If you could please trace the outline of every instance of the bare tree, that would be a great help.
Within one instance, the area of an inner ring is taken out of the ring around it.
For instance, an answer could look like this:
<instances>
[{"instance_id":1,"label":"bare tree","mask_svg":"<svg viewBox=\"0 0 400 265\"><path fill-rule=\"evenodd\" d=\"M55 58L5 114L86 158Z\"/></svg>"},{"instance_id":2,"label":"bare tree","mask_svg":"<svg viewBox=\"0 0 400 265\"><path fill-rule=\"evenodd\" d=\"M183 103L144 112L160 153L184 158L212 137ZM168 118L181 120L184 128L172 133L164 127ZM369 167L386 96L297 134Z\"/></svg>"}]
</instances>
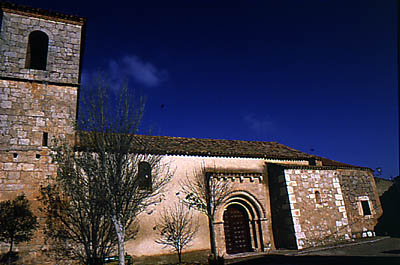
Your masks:
<instances>
[{"instance_id":1,"label":"bare tree","mask_svg":"<svg viewBox=\"0 0 400 265\"><path fill-rule=\"evenodd\" d=\"M137 135L143 115L144 103L143 99L136 100L128 90L127 86L123 86L118 92L119 96L116 100L109 97L107 83L101 78L96 84L94 92L84 105L78 125L77 135L79 140L77 156L85 156L81 163L76 163L75 166L86 172L90 172L101 185L101 192L103 199L103 203L106 214L112 221L118 241L119 264L124 265L126 231L134 222L139 214L150 205L156 203L155 197L159 194L172 175L169 169L169 165L162 162L162 156L152 154L143 138Z\"/></svg>"},{"instance_id":2,"label":"bare tree","mask_svg":"<svg viewBox=\"0 0 400 265\"><path fill-rule=\"evenodd\" d=\"M183 262L182 261L182 253L183 249L189 245L193 241L194 237L198 230L199 224L197 220L193 220L193 214L191 210L186 207L183 203L175 204L169 208L164 208L160 215L157 225L157 229L160 234L160 238L156 240L157 243L172 248L177 252L179 263Z\"/></svg>"},{"instance_id":3,"label":"bare tree","mask_svg":"<svg viewBox=\"0 0 400 265\"><path fill-rule=\"evenodd\" d=\"M194 172L193 177L189 177L181 183L181 187L186 198L182 201L190 208L192 208L207 215L209 222L210 231L211 251L214 259L217 259L217 254L214 223L217 208L222 205L227 197L233 190L233 186L231 182L225 181L221 178L220 179L212 175L217 175L215 167L208 171L203 164L202 169Z\"/></svg>"},{"instance_id":4,"label":"bare tree","mask_svg":"<svg viewBox=\"0 0 400 265\"><path fill-rule=\"evenodd\" d=\"M75 165L88 164L92 159L87 159L84 153L76 154L74 150L67 145L62 145L55 149L55 154L52 160L58 163L57 177L49 179L49 184L41 186L39 199L42 203L41 210L46 218L46 226L44 230L48 247L47 254L58 260L69 259L73 259L78 260L82 263L91 265L102 264L102 260L113 250L117 243L117 239L112 222L107 218L102 195L102 184L97 181L97 176L91 171L89 166L83 167Z\"/></svg>"}]
</instances>

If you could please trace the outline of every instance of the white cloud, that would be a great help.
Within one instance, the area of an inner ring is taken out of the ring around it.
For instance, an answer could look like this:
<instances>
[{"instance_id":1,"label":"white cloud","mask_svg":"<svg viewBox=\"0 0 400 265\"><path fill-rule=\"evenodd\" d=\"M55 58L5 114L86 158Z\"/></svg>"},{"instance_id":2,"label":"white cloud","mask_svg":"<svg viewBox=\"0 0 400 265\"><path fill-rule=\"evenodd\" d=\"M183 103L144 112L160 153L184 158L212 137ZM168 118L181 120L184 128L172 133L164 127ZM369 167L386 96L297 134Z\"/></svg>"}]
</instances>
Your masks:
<instances>
[{"instance_id":1,"label":"white cloud","mask_svg":"<svg viewBox=\"0 0 400 265\"><path fill-rule=\"evenodd\" d=\"M140 58L134 55L128 55L116 60L110 60L108 67L109 67L109 73L112 79L118 79L125 78L132 79L137 82L145 86L149 87L153 87L157 86L167 78L167 71L159 69L152 64L152 63L141 60Z\"/></svg>"},{"instance_id":2,"label":"white cloud","mask_svg":"<svg viewBox=\"0 0 400 265\"><path fill-rule=\"evenodd\" d=\"M103 77L114 93L118 94L118 92L123 85L128 84L129 87L136 88L138 84L147 87L154 87L158 86L167 79L168 75L167 71L159 69L151 63L141 60L137 55L127 55L122 57L108 60L106 67L99 70L84 70L82 73L82 78L81 82L83 87L91 87L98 79Z\"/></svg>"},{"instance_id":3,"label":"white cloud","mask_svg":"<svg viewBox=\"0 0 400 265\"><path fill-rule=\"evenodd\" d=\"M273 121L268 117L263 117L262 119L255 117L256 116L251 114L247 114L242 116L244 121L249 127L252 130L256 133L260 135L264 135L275 131L276 127Z\"/></svg>"}]
</instances>

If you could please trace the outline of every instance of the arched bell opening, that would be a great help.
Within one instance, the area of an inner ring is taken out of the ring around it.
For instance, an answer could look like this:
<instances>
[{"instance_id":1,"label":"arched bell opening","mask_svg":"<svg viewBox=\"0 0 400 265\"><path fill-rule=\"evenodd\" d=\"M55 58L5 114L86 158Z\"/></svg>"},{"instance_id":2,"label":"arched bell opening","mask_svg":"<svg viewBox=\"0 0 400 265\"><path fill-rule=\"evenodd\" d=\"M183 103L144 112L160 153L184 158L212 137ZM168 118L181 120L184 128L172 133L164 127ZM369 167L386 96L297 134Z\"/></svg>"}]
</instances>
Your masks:
<instances>
[{"instance_id":1,"label":"arched bell opening","mask_svg":"<svg viewBox=\"0 0 400 265\"><path fill-rule=\"evenodd\" d=\"M46 70L47 62L48 50L49 38L47 34L42 31L37 30L30 33L28 38L27 53L26 52L25 68L32 69L42 70Z\"/></svg>"}]
</instances>

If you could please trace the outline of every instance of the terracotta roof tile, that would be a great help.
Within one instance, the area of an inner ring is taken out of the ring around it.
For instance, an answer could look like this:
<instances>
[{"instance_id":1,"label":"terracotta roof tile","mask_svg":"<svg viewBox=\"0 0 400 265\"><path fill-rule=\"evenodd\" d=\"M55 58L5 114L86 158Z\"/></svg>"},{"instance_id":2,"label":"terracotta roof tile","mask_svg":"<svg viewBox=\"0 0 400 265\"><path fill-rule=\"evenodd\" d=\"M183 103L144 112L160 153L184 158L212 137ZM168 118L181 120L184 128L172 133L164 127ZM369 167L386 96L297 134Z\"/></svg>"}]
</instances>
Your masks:
<instances>
[{"instance_id":1,"label":"terracotta roof tile","mask_svg":"<svg viewBox=\"0 0 400 265\"><path fill-rule=\"evenodd\" d=\"M348 164L333 160L322 157L316 156L317 159L322 161L323 166L327 166L344 167L351 167L364 168L362 167L356 166Z\"/></svg>"},{"instance_id":2,"label":"terracotta roof tile","mask_svg":"<svg viewBox=\"0 0 400 265\"><path fill-rule=\"evenodd\" d=\"M147 153L165 155L163 154L178 155L218 156L231 157L264 158L290 160L305 160L316 159L322 161L322 167L331 167L364 168L313 155L297 150L276 142L252 141L234 140L212 139L191 138L162 136L136 135L136 146L133 147L135 152ZM79 143L78 146L84 146L84 143Z\"/></svg>"},{"instance_id":3,"label":"terracotta roof tile","mask_svg":"<svg viewBox=\"0 0 400 265\"><path fill-rule=\"evenodd\" d=\"M138 149L150 153L165 154L188 155L202 155L244 157L265 158L297 159L308 159L313 157L313 156L287 146L274 142L250 141L233 140L211 139L188 138L180 137L159 136L137 135L138 145Z\"/></svg>"}]
</instances>

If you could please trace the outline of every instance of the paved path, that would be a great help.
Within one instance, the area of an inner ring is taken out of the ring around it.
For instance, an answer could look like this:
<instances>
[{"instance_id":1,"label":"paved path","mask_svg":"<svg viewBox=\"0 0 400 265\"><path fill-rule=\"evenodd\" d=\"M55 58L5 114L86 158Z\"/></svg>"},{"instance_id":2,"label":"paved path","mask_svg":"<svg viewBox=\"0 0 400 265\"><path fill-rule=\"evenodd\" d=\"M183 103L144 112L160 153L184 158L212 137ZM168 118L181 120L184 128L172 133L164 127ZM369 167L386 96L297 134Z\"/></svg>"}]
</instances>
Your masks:
<instances>
[{"instance_id":1,"label":"paved path","mask_svg":"<svg viewBox=\"0 0 400 265\"><path fill-rule=\"evenodd\" d=\"M305 264L309 265L313 264L334 265L360 264L375 265L396 264L400 265L400 238L376 238L370 240L353 243L339 246L314 249L310 249L302 251L275 252L274 254L265 255L261 257L248 257L247 259L237 262L231 260L230 264L241 265L265 265L263 264L274 265L278 264L295 265Z\"/></svg>"}]
</instances>

